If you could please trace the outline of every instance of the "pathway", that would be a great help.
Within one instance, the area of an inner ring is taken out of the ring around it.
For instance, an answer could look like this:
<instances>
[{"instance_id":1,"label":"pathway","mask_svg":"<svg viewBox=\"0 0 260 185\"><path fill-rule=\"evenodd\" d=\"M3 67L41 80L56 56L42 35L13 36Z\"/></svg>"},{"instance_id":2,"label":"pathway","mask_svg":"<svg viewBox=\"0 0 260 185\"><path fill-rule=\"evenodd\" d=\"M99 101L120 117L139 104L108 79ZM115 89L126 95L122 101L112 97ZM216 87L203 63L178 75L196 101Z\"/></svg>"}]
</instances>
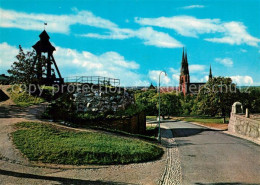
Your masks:
<instances>
[{"instance_id":1,"label":"pathway","mask_svg":"<svg viewBox=\"0 0 260 185\"><path fill-rule=\"evenodd\" d=\"M171 141L167 150L167 159L170 164L165 172L163 184L195 184L204 185L215 184L219 185L223 184L260 184L260 146L249 141L234 137L226 134L221 131L215 131L183 121L179 121L177 122L172 122L162 123L162 137L166 140ZM171 173L177 174L174 177ZM179 160L175 158L179 156ZM179 176L182 176L181 180Z\"/></svg>"}]
</instances>

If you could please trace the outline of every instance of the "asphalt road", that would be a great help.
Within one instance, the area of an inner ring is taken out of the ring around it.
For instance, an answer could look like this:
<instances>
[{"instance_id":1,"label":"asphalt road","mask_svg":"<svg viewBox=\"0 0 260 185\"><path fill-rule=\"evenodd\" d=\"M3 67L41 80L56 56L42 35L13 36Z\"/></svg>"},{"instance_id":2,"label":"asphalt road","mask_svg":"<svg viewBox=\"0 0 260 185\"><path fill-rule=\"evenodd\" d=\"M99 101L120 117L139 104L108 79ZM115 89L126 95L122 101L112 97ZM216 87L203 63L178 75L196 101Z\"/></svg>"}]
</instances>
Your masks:
<instances>
[{"instance_id":1,"label":"asphalt road","mask_svg":"<svg viewBox=\"0 0 260 185\"><path fill-rule=\"evenodd\" d=\"M182 180L182 184L192 184L207 185L211 184L222 185L230 184L234 185L247 184L260 184L260 146L249 141L231 136L219 131L215 131L189 123L181 121L176 122L161 123L162 136L167 138L174 137L178 147L181 164Z\"/></svg>"}]
</instances>

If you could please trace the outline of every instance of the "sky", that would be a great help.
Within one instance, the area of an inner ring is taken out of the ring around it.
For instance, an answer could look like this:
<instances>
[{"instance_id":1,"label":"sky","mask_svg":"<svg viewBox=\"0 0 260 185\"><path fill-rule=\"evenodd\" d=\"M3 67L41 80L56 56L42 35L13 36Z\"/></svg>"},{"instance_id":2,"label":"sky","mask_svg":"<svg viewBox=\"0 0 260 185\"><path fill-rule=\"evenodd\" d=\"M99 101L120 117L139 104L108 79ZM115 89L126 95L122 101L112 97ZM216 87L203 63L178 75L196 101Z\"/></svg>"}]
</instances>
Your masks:
<instances>
[{"instance_id":1,"label":"sky","mask_svg":"<svg viewBox=\"0 0 260 185\"><path fill-rule=\"evenodd\" d=\"M55 46L54 57L63 77L82 76L102 76L114 78L119 78L122 86L138 86L149 85L150 83L157 84L160 71L165 70L168 76L161 75L162 85L169 86L178 86L181 61L183 46L187 52L191 82L206 82L208 77L210 64L214 76L231 77L234 83L238 85L249 85L260 86L260 0L213 0L209 1L201 0L120 0L85 0L48 0L44 1L34 0L0 0L0 74L8 74L7 70L15 60L20 45L27 51L33 51L32 47L39 39L39 35L44 29L49 33L51 43ZM46 21L47 25L43 26Z\"/></svg>"}]
</instances>

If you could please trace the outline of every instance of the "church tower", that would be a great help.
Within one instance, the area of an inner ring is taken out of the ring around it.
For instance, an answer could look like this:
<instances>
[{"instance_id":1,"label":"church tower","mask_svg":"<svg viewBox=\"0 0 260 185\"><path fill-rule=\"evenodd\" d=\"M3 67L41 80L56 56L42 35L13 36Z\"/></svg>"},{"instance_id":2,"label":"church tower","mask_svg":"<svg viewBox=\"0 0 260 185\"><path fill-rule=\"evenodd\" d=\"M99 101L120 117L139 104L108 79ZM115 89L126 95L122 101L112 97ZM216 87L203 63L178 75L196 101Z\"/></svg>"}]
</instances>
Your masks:
<instances>
[{"instance_id":1,"label":"church tower","mask_svg":"<svg viewBox=\"0 0 260 185\"><path fill-rule=\"evenodd\" d=\"M181 66L180 78L179 83L179 91L183 92L183 93L185 96L188 92L189 93L188 89L190 82L190 78L188 65L187 52L187 51L185 52L183 47L182 61Z\"/></svg>"},{"instance_id":2,"label":"church tower","mask_svg":"<svg viewBox=\"0 0 260 185\"><path fill-rule=\"evenodd\" d=\"M209 78L209 80L211 80L213 76L212 75L211 65L210 65Z\"/></svg>"}]
</instances>

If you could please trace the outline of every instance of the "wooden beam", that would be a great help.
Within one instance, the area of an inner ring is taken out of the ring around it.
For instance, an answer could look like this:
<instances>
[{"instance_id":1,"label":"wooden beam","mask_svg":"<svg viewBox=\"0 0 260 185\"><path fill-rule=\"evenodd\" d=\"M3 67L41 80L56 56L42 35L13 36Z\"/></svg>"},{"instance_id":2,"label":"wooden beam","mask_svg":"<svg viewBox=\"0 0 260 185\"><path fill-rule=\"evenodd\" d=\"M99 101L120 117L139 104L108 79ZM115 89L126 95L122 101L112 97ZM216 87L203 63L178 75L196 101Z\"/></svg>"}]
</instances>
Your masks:
<instances>
[{"instance_id":1,"label":"wooden beam","mask_svg":"<svg viewBox=\"0 0 260 185\"><path fill-rule=\"evenodd\" d=\"M60 79L62 79L60 72L54 58L52 54L51 56L51 60L52 59L56 69L58 73Z\"/></svg>"}]
</instances>

